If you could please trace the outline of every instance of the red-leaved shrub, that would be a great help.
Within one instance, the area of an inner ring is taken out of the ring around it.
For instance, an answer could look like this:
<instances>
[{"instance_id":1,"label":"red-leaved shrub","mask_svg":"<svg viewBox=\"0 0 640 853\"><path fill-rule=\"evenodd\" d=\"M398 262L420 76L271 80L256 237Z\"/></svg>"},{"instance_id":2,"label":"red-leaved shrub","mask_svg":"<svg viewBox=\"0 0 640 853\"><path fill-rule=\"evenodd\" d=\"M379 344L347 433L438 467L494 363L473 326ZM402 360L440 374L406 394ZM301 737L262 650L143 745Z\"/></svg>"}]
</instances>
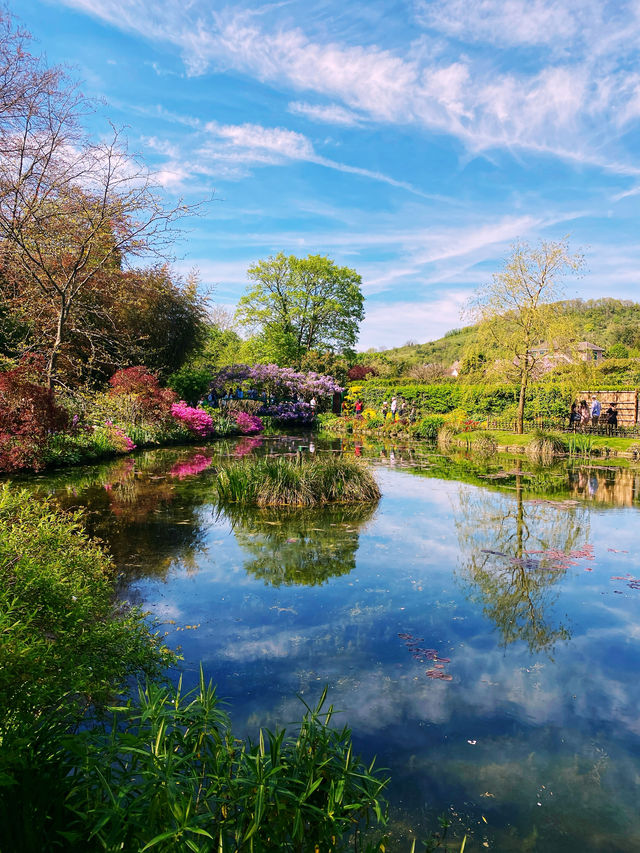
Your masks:
<instances>
[{"instance_id":1,"label":"red-leaved shrub","mask_svg":"<svg viewBox=\"0 0 640 853\"><path fill-rule=\"evenodd\" d=\"M50 433L62 431L68 426L68 415L65 409L56 404L53 390L38 383L35 379L34 365L30 362L25 362L8 371L0 372L0 471L15 471L26 468L38 470L44 466L42 457Z\"/></svg>"},{"instance_id":2,"label":"red-leaved shrub","mask_svg":"<svg viewBox=\"0 0 640 853\"><path fill-rule=\"evenodd\" d=\"M157 376L142 365L118 370L109 380L111 396L125 396L131 398L135 403L136 414L146 421L162 421L170 418L172 405L176 402L177 396L173 391L161 388Z\"/></svg>"},{"instance_id":3,"label":"red-leaved shrub","mask_svg":"<svg viewBox=\"0 0 640 853\"><path fill-rule=\"evenodd\" d=\"M349 369L347 375L349 381L359 381L366 380L368 376L374 376L378 374L374 367L362 365L355 365Z\"/></svg>"}]
</instances>

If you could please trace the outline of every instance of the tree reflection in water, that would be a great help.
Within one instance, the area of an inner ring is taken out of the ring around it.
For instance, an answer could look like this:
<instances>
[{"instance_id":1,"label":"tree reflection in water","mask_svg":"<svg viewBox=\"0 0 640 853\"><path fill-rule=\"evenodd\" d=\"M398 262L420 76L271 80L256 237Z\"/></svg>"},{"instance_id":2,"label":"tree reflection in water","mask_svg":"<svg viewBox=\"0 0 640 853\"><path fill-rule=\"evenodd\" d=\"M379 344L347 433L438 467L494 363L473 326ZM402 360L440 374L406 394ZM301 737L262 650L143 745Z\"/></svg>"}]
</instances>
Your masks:
<instances>
[{"instance_id":1,"label":"tree reflection in water","mask_svg":"<svg viewBox=\"0 0 640 853\"><path fill-rule=\"evenodd\" d=\"M551 654L556 643L570 639L570 632L564 624L556 621L554 610L558 595L557 583L566 572L566 568L549 569L543 561L527 559L530 552L554 549L566 553L586 545L589 534L588 511L583 507L557 508L551 505L525 501L523 493L523 475L518 471L515 477L515 495L493 494L486 491L461 489L459 508L455 515L460 549L460 576L468 586L468 599L481 605L484 615L492 621L500 632L504 647L519 640L525 642L532 653L542 651Z\"/></svg>"},{"instance_id":2,"label":"tree reflection in water","mask_svg":"<svg viewBox=\"0 0 640 853\"><path fill-rule=\"evenodd\" d=\"M227 505L222 512L230 519L238 543L249 555L244 565L245 570L271 586L292 585L321 585L331 577L349 574L355 567L361 527L375 514L376 506L369 503L327 506L321 509L273 508L258 509Z\"/></svg>"},{"instance_id":3,"label":"tree reflection in water","mask_svg":"<svg viewBox=\"0 0 640 853\"><path fill-rule=\"evenodd\" d=\"M96 536L104 542L122 576L123 588L134 579L150 577L165 580L172 565L180 562L190 574L197 571L199 554L203 550L206 534L198 513L208 491L202 476L211 465L211 457L201 448L193 448L186 454L184 449L152 451L116 460L108 465L95 467L83 474L66 471L64 488L56 488L57 482L50 477L49 492L63 508L72 509L82 507L86 509L85 525L90 535Z\"/></svg>"}]
</instances>

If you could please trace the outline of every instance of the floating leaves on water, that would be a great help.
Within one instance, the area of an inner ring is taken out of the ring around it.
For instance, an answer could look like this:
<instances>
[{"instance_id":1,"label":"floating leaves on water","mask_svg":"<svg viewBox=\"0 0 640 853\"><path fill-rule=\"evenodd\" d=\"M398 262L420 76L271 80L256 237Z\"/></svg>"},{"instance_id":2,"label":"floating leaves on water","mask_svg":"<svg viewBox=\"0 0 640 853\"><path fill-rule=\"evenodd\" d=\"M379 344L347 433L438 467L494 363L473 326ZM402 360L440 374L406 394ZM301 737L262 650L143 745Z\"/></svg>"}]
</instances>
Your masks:
<instances>
[{"instance_id":1,"label":"floating leaves on water","mask_svg":"<svg viewBox=\"0 0 640 853\"><path fill-rule=\"evenodd\" d=\"M612 576L610 580L618 580L625 581L628 587L632 589L640 589L640 578L637 578L629 574L623 576ZM615 592L620 592L616 590Z\"/></svg>"},{"instance_id":2,"label":"floating leaves on water","mask_svg":"<svg viewBox=\"0 0 640 853\"><path fill-rule=\"evenodd\" d=\"M539 550L530 550L525 552L526 556L520 557L513 557L502 552L485 549L480 549L482 553L507 559L511 565L529 571L564 571L573 566L577 566L580 560L586 560L591 561L595 559L593 545L585 544L582 548L576 549L567 553L555 548Z\"/></svg>"},{"instance_id":3,"label":"floating leaves on water","mask_svg":"<svg viewBox=\"0 0 640 853\"><path fill-rule=\"evenodd\" d=\"M436 649L422 647L418 644L424 642L424 638L416 637L409 633L399 633L398 637L403 640L412 657L417 661L423 663L430 661L433 665L431 669L426 670L427 677L446 681L452 681L452 676L444 672L444 663L450 663L450 658L440 657Z\"/></svg>"}]
</instances>

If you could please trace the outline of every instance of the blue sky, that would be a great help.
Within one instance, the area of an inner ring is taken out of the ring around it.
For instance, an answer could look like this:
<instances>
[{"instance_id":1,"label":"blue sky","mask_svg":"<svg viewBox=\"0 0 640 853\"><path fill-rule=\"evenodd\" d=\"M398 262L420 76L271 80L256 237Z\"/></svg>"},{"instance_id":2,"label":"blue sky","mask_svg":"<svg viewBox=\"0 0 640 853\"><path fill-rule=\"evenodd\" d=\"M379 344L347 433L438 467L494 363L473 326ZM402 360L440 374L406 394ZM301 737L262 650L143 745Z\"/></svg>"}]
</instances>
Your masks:
<instances>
[{"instance_id":1,"label":"blue sky","mask_svg":"<svg viewBox=\"0 0 640 853\"><path fill-rule=\"evenodd\" d=\"M91 120L95 134L105 133L105 116L126 127L130 143L158 172L169 202L215 196L177 247L180 269L199 268L204 287L215 287L215 301L232 308L246 287L246 268L275 252L325 254L362 274L367 313L358 348L401 345L408 340L428 341L463 323L459 314L471 292L501 266L513 241L570 238L572 248L586 253L586 275L567 283L567 296L637 298L640 278L640 0L389 0L253 3L206 0L13 0L10 5L52 63L68 62L88 95L103 99L105 105Z\"/></svg>"}]
</instances>

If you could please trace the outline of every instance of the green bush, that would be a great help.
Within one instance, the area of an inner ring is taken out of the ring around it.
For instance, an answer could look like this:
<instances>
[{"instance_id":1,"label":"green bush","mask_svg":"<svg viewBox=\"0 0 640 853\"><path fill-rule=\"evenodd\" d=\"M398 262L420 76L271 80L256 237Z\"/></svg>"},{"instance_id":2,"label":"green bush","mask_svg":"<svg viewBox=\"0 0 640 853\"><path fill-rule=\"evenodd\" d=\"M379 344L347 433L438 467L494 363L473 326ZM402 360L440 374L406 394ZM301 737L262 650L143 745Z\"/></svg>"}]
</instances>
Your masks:
<instances>
[{"instance_id":1,"label":"green bush","mask_svg":"<svg viewBox=\"0 0 640 853\"><path fill-rule=\"evenodd\" d=\"M167 386L175 392L180 399L193 406L197 404L208 392L212 377L209 370L183 366L180 370L172 374L168 377Z\"/></svg>"},{"instance_id":2,"label":"green bush","mask_svg":"<svg viewBox=\"0 0 640 853\"><path fill-rule=\"evenodd\" d=\"M437 440L438 435L438 431L445 423L444 418L440 416L426 416L419 420L418 422L411 426L410 431L413 436L417 438L432 440Z\"/></svg>"},{"instance_id":3,"label":"green bush","mask_svg":"<svg viewBox=\"0 0 640 853\"><path fill-rule=\"evenodd\" d=\"M149 629L140 610L114 605L115 568L101 547L86 536L81 527L81 514L63 514L48 502L36 501L30 493L2 486L0 491L0 850L20 849L2 833L24 830L23 834L42 832L50 817L49 805L42 786L47 778L59 783L60 734L79 723L90 706L111 700L133 674L144 673L156 676L173 657ZM23 849L42 849L38 844Z\"/></svg>"}]
</instances>

